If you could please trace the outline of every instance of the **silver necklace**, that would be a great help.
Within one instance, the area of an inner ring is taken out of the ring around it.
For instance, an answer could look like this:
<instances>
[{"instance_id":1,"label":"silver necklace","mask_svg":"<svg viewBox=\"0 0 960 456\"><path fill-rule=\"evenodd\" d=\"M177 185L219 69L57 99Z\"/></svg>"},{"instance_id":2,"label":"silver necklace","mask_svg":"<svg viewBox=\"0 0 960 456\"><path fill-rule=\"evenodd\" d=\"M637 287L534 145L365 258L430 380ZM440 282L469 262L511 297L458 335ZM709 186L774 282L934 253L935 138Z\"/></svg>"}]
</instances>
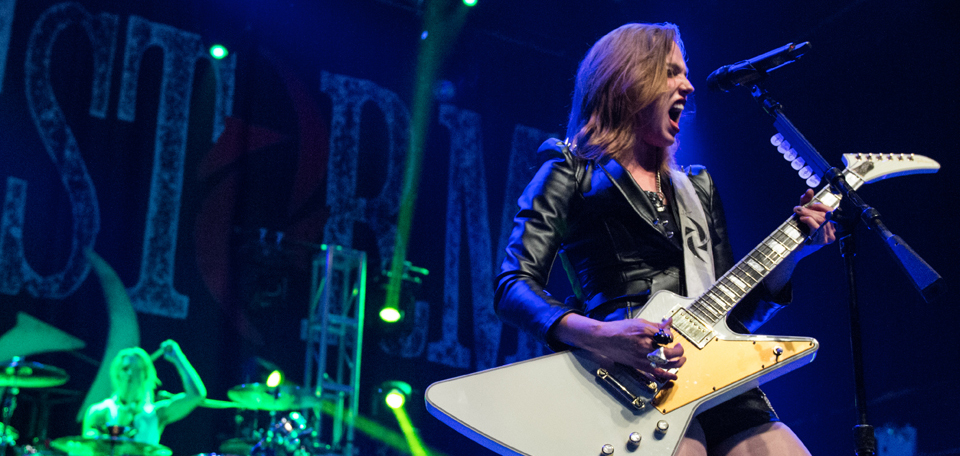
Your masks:
<instances>
[{"instance_id":1,"label":"silver necklace","mask_svg":"<svg viewBox=\"0 0 960 456\"><path fill-rule=\"evenodd\" d=\"M659 214L666 212L666 198L663 191L659 172L658 170L655 176L656 186L656 192L645 192L654 207L656 211L656 218L653 225L660 227L668 238L672 238L674 234L674 230L670 227L669 218Z\"/></svg>"},{"instance_id":2,"label":"silver necklace","mask_svg":"<svg viewBox=\"0 0 960 456\"><path fill-rule=\"evenodd\" d=\"M658 213L665 211L665 195L662 190L660 175L660 173L658 170L655 175L656 189L655 196L657 197L653 201L655 209Z\"/></svg>"}]
</instances>

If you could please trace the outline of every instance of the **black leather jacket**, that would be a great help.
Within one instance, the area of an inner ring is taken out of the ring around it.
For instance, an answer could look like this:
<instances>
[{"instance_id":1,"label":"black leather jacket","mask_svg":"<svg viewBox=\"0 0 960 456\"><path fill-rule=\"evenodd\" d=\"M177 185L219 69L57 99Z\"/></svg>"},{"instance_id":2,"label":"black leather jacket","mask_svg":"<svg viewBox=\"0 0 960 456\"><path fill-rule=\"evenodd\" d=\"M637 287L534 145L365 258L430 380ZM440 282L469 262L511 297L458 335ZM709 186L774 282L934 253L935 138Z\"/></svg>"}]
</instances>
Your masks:
<instances>
[{"instance_id":1,"label":"black leather jacket","mask_svg":"<svg viewBox=\"0 0 960 456\"><path fill-rule=\"evenodd\" d=\"M679 245L668 239L654 215L654 208L627 171L613 159L587 160L573 156L560 140L550 139L542 145L539 152L546 160L518 200L519 208L498 279L494 307L502 320L528 332L555 350L565 348L550 337L550 329L565 314L575 312L605 320L623 318L626 301L638 308L654 292L662 290L683 294L683 253ZM702 166L694 166L686 170L704 209L712 242L715 273L718 278L734 264L722 206L710 176ZM737 305L728 320L731 329L742 331L753 330L768 319L791 298L789 285L772 298L761 285ZM559 252L576 295L561 302L543 289Z\"/></svg>"}]
</instances>

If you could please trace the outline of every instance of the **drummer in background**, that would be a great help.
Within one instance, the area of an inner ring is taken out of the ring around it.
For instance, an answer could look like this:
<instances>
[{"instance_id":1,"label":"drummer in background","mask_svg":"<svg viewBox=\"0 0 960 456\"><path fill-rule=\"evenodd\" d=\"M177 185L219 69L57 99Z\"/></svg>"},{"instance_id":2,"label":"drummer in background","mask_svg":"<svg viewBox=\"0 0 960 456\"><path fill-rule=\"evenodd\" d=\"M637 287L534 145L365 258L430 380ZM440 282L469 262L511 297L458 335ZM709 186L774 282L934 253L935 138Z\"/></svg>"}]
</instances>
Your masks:
<instances>
[{"instance_id":1,"label":"drummer in background","mask_svg":"<svg viewBox=\"0 0 960 456\"><path fill-rule=\"evenodd\" d=\"M113 390L111 397L90 407L85 415L83 423L83 436L89 438L112 435L107 428L118 425L123 431L121 435L142 443L159 444L161 434L166 426L185 417L205 399L207 393L202 381L175 341L167 340L160 345L163 358L175 366L182 380L184 392L161 400L155 400L155 390L160 384L155 367L149 355L139 347L127 348L120 351L112 362L110 371Z\"/></svg>"}]
</instances>

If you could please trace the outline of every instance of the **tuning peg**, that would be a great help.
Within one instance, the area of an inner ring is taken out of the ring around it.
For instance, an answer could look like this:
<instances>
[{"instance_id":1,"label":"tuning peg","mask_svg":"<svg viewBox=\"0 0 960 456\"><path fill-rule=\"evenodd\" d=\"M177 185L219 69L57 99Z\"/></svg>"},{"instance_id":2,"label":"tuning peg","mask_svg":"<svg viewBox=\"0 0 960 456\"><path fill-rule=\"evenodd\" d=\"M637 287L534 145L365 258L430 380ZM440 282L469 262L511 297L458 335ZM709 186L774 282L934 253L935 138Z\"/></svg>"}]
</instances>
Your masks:
<instances>
[{"instance_id":1,"label":"tuning peg","mask_svg":"<svg viewBox=\"0 0 960 456\"><path fill-rule=\"evenodd\" d=\"M782 153L780 154L785 154L792 150L791 145L788 141L784 140L777 146L778 152Z\"/></svg>"},{"instance_id":2,"label":"tuning peg","mask_svg":"<svg viewBox=\"0 0 960 456\"><path fill-rule=\"evenodd\" d=\"M771 137L770 141L773 146L778 146L784 141L784 137L779 132Z\"/></svg>"}]
</instances>

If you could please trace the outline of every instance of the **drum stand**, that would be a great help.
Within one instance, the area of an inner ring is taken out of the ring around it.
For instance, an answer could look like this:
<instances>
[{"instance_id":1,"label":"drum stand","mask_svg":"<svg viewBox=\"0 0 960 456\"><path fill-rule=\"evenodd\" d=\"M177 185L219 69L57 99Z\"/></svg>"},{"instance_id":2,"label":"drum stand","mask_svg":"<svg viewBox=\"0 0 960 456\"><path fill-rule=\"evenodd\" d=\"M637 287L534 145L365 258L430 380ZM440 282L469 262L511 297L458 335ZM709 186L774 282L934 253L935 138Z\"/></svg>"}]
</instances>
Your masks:
<instances>
[{"instance_id":1,"label":"drum stand","mask_svg":"<svg viewBox=\"0 0 960 456\"><path fill-rule=\"evenodd\" d=\"M7 430L9 427L9 421L16 406L16 397L19 392L19 388L15 387L0 387L0 416L3 427L0 437L0 456L6 456L7 446L8 448Z\"/></svg>"}]
</instances>

